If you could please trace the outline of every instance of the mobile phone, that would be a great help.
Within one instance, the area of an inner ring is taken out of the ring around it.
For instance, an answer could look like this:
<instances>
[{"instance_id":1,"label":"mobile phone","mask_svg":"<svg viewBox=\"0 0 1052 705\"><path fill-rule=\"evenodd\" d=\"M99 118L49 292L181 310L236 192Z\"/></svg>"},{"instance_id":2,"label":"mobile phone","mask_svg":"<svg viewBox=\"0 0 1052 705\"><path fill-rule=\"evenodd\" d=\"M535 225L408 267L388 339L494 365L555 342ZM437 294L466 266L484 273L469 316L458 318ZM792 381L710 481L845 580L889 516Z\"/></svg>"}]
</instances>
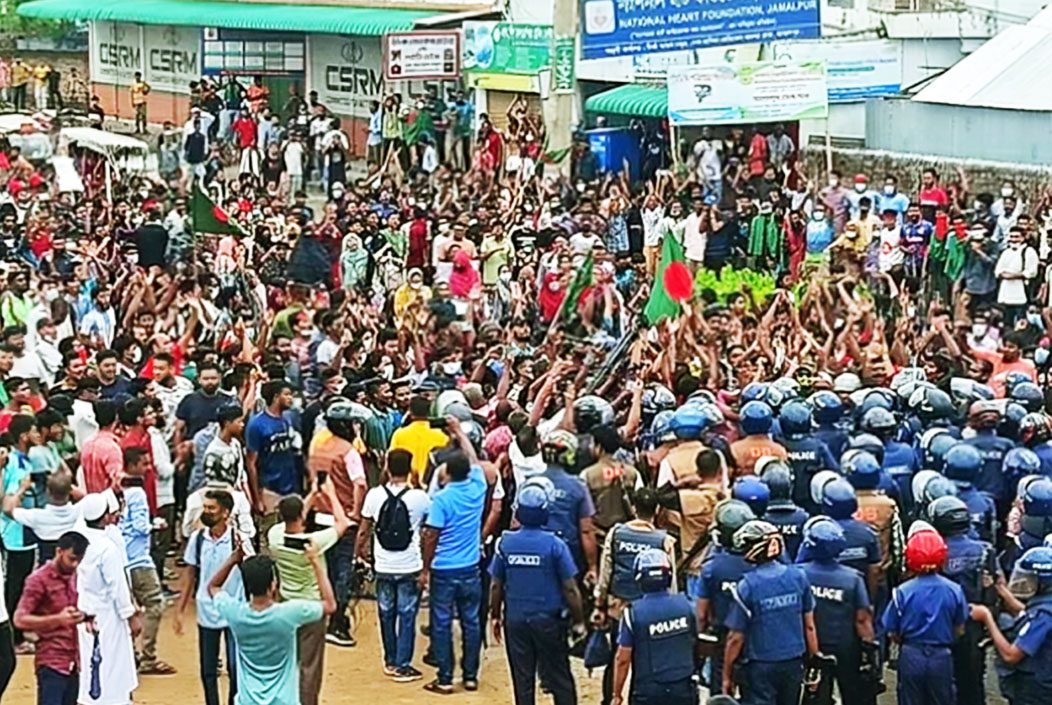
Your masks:
<instances>
[{"instance_id":1,"label":"mobile phone","mask_svg":"<svg viewBox=\"0 0 1052 705\"><path fill-rule=\"evenodd\" d=\"M325 484L329 480L329 475L328 471L317 471L317 483L319 487Z\"/></svg>"},{"instance_id":2,"label":"mobile phone","mask_svg":"<svg viewBox=\"0 0 1052 705\"><path fill-rule=\"evenodd\" d=\"M447 423L445 418L439 417L428 418L429 427L437 429L443 429L447 428Z\"/></svg>"},{"instance_id":3,"label":"mobile phone","mask_svg":"<svg viewBox=\"0 0 1052 705\"><path fill-rule=\"evenodd\" d=\"M309 537L301 536L285 535L283 543L284 547L293 550L300 551L304 551L309 541Z\"/></svg>"}]
</instances>

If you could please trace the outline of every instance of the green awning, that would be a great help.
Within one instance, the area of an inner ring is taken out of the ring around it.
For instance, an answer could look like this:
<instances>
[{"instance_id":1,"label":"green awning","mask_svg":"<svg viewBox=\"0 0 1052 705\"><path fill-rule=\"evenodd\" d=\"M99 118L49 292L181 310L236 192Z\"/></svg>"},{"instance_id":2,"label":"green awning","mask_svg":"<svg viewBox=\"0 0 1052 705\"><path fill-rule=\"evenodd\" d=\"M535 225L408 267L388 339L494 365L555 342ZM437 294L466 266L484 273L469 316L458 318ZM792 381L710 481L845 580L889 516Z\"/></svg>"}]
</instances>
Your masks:
<instances>
[{"instance_id":1,"label":"green awning","mask_svg":"<svg viewBox=\"0 0 1052 705\"><path fill-rule=\"evenodd\" d=\"M589 112L640 117L667 118L668 110L667 87L655 85L626 84L589 97L585 102L585 110Z\"/></svg>"},{"instance_id":2,"label":"green awning","mask_svg":"<svg viewBox=\"0 0 1052 705\"><path fill-rule=\"evenodd\" d=\"M214 27L233 29L324 33L371 36L381 36L386 33L412 30L417 20L437 16L440 12L371 7L325 6L208 0L35 0L21 5L16 9L20 15L38 19L123 22L142 24Z\"/></svg>"}]
</instances>

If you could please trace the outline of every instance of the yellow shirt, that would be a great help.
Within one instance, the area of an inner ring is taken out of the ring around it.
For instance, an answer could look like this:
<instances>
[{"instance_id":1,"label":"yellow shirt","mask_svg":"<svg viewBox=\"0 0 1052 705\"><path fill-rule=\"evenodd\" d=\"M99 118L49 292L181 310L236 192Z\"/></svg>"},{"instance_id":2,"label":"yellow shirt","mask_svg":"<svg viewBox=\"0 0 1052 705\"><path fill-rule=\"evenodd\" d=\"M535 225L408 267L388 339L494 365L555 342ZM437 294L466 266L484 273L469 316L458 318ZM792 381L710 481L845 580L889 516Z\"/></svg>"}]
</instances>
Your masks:
<instances>
[{"instance_id":1,"label":"yellow shirt","mask_svg":"<svg viewBox=\"0 0 1052 705\"><path fill-rule=\"evenodd\" d=\"M48 77L51 72L51 68L46 65L42 64L37 66L33 69L33 74L38 84L42 84L46 83Z\"/></svg>"},{"instance_id":2,"label":"yellow shirt","mask_svg":"<svg viewBox=\"0 0 1052 705\"><path fill-rule=\"evenodd\" d=\"M130 87L131 101L133 106L141 105L146 103L146 96L149 91L149 85L144 82L136 82Z\"/></svg>"},{"instance_id":3,"label":"yellow shirt","mask_svg":"<svg viewBox=\"0 0 1052 705\"><path fill-rule=\"evenodd\" d=\"M446 446L449 442L449 438L443 430L431 428L427 420L416 420L393 432L388 450L401 449L409 451L412 456L411 468L417 479L421 478L426 471L430 454L433 450Z\"/></svg>"},{"instance_id":4,"label":"yellow shirt","mask_svg":"<svg viewBox=\"0 0 1052 705\"><path fill-rule=\"evenodd\" d=\"M32 74L32 70L24 64L14 64L11 68L11 84L14 86L18 86L25 85L29 80Z\"/></svg>"}]
</instances>

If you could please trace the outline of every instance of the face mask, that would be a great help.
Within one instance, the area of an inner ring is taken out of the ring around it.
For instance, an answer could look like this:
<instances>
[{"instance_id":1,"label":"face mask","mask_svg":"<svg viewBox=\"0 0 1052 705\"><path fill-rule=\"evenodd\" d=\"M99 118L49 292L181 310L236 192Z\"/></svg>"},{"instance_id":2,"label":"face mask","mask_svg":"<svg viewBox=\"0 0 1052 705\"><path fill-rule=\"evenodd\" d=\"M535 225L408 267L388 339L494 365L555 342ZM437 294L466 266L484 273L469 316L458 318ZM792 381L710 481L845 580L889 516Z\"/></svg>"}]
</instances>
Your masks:
<instances>
[{"instance_id":1,"label":"face mask","mask_svg":"<svg viewBox=\"0 0 1052 705\"><path fill-rule=\"evenodd\" d=\"M984 338L988 330L988 324L982 323L976 323L972 325L972 333L973 337L978 338Z\"/></svg>"},{"instance_id":2,"label":"face mask","mask_svg":"<svg viewBox=\"0 0 1052 705\"><path fill-rule=\"evenodd\" d=\"M891 185L888 185L884 186L883 191L886 195L894 195L895 191L895 186Z\"/></svg>"},{"instance_id":3,"label":"face mask","mask_svg":"<svg viewBox=\"0 0 1052 705\"><path fill-rule=\"evenodd\" d=\"M1023 247L1023 243L1010 243L1009 246L1011 249L1017 251L1022 249Z\"/></svg>"},{"instance_id":4,"label":"face mask","mask_svg":"<svg viewBox=\"0 0 1052 705\"><path fill-rule=\"evenodd\" d=\"M814 211L812 215L812 219L817 222L822 222L825 218L825 213L822 211Z\"/></svg>"},{"instance_id":5,"label":"face mask","mask_svg":"<svg viewBox=\"0 0 1052 705\"><path fill-rule=\"evenodd\" d=\"M449 376L455 376L460 374L462 367L462 363L458 361L453 362L444 362L441 366L443 373Z\"/></svg>"},{"instance_id":6,"label":"face mask","mask_svg":"<svg viewBox=\"0 0 1052 705\"><path fill-rule=\"evenodd\" d=\"M1038 347L1034 353L1034 361L1036 365L1041 366L1045 365L1048 361L1050 354L1049 348Z\"/></svg>"},{"instance_id":7,"label":"face mask","mask_svg":"<svg viewBox=\"0 0 1052 705\"><path fill-rule=\"evenodd\" d=\"M833 188L837 187L839 183L839 180L835 177L829 177L828 182L829 186Z\"/></svg>"},{"instance_id":8,"label":"face mask","mask_svg":"<svg viewBox=\"0 0 1052 705\"><path fill-rule=\"evenodd\" d=\"M512 277L510 272L503 272L499 274L499 278L502 282L507 283L511 282Z\"/></svg>"},{"instance_id":9,"label":"face mask","mask_svg":"<svg viewBox=\"0 0 1052 705\"><path fill-rule=\"evenodd\" d=\"M856 183L854 186L854 190L858 193L864 193L867 188L867 183Z\"/></svg>"},{"instance_id":10,"label":"face mask","mask_svg":"<svg viewBox=\"0 0 1052 705\"><path fill-rule=\"evenodd\" d=\"M1040 313L1028 313L1026 318L1029 325L1036 327L1041 327L1042 323L1042 318Z\"/></svg>"},{"instance_id":11,"label":"face mask","mask_svg":"<svg viewBox=\"0 0 1052 705\"><path fill-rule=\"evenodd\" d=\"M1014 193L1014 188L1006 186L1002 188L1000 192L1002 197L1004 198L1012 196Z\"/></svg>"}]
</instances>

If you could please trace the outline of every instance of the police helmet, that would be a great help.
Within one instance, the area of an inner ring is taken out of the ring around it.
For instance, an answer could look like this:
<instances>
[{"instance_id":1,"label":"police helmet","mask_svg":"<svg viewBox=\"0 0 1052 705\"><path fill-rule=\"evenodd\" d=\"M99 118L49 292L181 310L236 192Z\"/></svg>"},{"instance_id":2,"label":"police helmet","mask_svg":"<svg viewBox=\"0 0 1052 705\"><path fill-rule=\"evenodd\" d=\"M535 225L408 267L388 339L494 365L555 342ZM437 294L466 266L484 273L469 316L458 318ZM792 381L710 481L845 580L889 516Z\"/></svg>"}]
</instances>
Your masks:
<instances>
[{"instance_id":1,"label":"police helmet","mask_svg":"<svg viewBox=\"0 0 1052 705\"><path fill-rule=\"evenodd\" d=\"M727 550L733 550L733 537L736 531L747 522L757 518L749 506L740 500L728 499L720 502L715 508L713 526L716 542Z\"/></svg>"},{"instance_id":2,"label":"police helmet","mask_svg":"<svg viewBox=\"0 0 1052 705\"><path fill-rule=\"evenodd\" d=\"M851 449L863 450L870 453L882 464L886 448L880 438L872 434L866 433L862 433L851 437L848 442L848 448Z\"/></svg>"},{"instance_id":3,"label":"police helmet","mask_svg":"<svg viewBox=\"0 0 1052 705\"><path fill-rule=\"evenodd\" d=\"M674 439L675 437L672 431L672 422L674 415L673 411L666 410L657 413L651 422L649 435L655 444L660 444Z\"/></svg>"},{"instance_id":4,"label":"police helmet","mask_svg":"<svg viewBox=\"0 0 1052 705\"><path fill-rule=\"evenodd\" d=\"M955 496L957 492L956 485L945 477L933 471L923 470L912 477L911 487L915 504L925 510L932 501L943 496Z\"/></svg>"},{"instance_id":5,"label":"police helmet","mask_svg":"<svg viewBox=\"0 0 1052 705\"><path fill-rule=\"evenodd\" d=\"M833 385L833 392L841 394L851 394L859 390L862 385L861 380L857 374L848 372L839 374L834 380Z\"/></svg>"},{"instance_id":6,"label":"police helmet","mask_svg":"<svg viewBox=\"0 0 1052 705\"><path fill-rule=\"evenodd\" d=\"M1041 469L1041 463L1040 459L1035 452L1027 448L1017 447L1008 451L1004 458L1002 468L1004 475L1010 478L1016 478L1040 473Z\"/></svg>"},{"instance_id":7,"label":"police helmet","mask_svg":"<svg viewBox=\"0 0 1052 705\"><path fill-rule=\"evenodd\" d=\"M779 422L781 431L785 434L805 434L811 430L811 409L805 402L797 400L793 400L783 406L779 414Z\"/></svg>"},{"instance_id":8,"label":"police helmet","mask_svg":"<svg viewBox=\"0 0 1052 705\"><path fill-rule=\"evenodd\" d=\"M755 470L761 481L768 487L771 502L785 502L791 500L793 485L793 474L790 467L782 460L774 456L764 456L756 463Z\"/></svg>"},{"instance_id":9,"label":"police helmet","mask_svg":"<svg viewBox=\"0 0 1052 705\"><path fill-rule=\"evenodd\" d=\"M470 409L467 399L461 390L457 389L448 389L439 394L434 403L434 412L436 416L443 417L450 415L450 405L459 404Z\"/></svg>"},{"instance_id":10,"label":"police helmet","mask_svg":"<svg viewBox=\"0 0 1052 705\"><path fill-rule=\"evenodd\" d=\"M1018 371L1012 371L1005 374L1004 381L1005 390L1008 397L1013 397L1015 389L1021 384L1032 382L1030 376L1025 373Z\"/></svg>"},{"instance_id":11,"label":"police helmet","mask_svg":"<svg viewBox=\"0 0 1052 705\"><path fill-rule=\"evenodd\" d=\"M810 493L812 501L817 507L822 505L825 489L828 484L841 478L837 472L829 470L822 470L813 475L810 482Z\"/></svg>"},{"instance_id":12,"label":"police helmet","mask_svg":"<svg viewBox=\"0 0 1052 705\"><path fill-rule=\"evenodd\" d=\"M992 389L987 385L980 383L968 378L955 377L950 380L950 392L951 396L959 405L968 406L973 402L979 400L990 400L994 399L995 395Z\"/></svg>"},{"instance_id":13,"label":"police helmet","mask_svg":"<svg viewBox=\"0 0 1052 705\"><path fill-rule=\"evenodd\" d=\"M545 525L548 521L550 500L549 494L542 485L525 483L517 494L515 500L515 519L524 526L537 527Z\"/></svg>"},{"instance_id":14,"label":"police helmet","mask_svg":"<svg viewBox=\"0 0 1052 705\"><path fill-rule=\"evenodd\" d=\"M659 549L651 548L641 552L634 561L634 575L636 583L643 592L658 592L667 590L671 587L672 577L672 564L667 554Z\"/></svg>"},{"instance_id":15,"label":"police helmet","mask_svg":"<svg viewBox=\"0 0 1052 705\"><path fill-rule=\"evenodd\" d=\"M747 435L759 435L769 433L773 423L773 414L772 409L767 403L760 401L750 401L742 407L740 413L740 424L742 432Z\"/></svg>"},{"instance_id":16,"label":"police helmet","mask_svg":"<svg viewBox=\"0 0 1052 705\"><path fill-rule=\"evenodd\" d=\"M892 377L890 384L891 391L897 395L904 404L909 399L921 383L927 383L927 376L925 370L920 367L908 367L902 369Z\"/></svg>"},{"instance_id":17,"label":"police helmet","mask_svg":"<svg viewBox=\"0 0 1052 705\"><path fill-rule=\"evenodd\" d=\"M1022 495L1024 516L1044 518L1052 518L1052 480L1042 476L1027 484Z\"/></svg>"},{"instance_id":18,"label":"police helmet","mask_svg":"<svg viewBox=\"0 0 1052 705\"><path fill-rule=\"evenodd\" d=\"M952 399L946 392L934 387L925 386L915 389L909 400L908 406L924 421L942 420L952 418L955 412Z\"/></svg>"},{"instance_id":19,"label":"police helmet","mask_svg":"<svg viewBox=\"0 0 1052 705\"><path fill-rule=\"evenodd\" d=\"M542 459L547 463L557 465L567 469L575 468L578 447L578 440L576 435L564 429L557 428L551 431L543 438L541 446Z\"/></svg>"},{"instance_id":20,"label":"police helmet","mask_svg":"<svg viewBox=\"0 0 1052 705\"><path fill-rule=\"evenodd\" d=\"M1020 600L1026 601L1037 596L1052 593L1052 548L1045 546L1038 546L1029 549L1017 561L1012 572L1008 585L1009 591Z\"/></svg>"},{"instance_id":21,"label":"police helmet","mask_svg":"<svg viewBox=\"0 0 1052 705\"><path fill-rule=\"evenodd\" d=\"M957 442L944 453L943 460L943 471L946 477L965 486L974 483L978 478L983 465L982 456L974 446L965 443Z\"/></svg>"},{"instance_id":22,"label":"police helmet","mask_svg":"<svg viewBox=\"0 0 1052 705\"><path fill-rule=\"evenodd\" d=\"M1017 436L1019 425L1028 412L1026 408L1017 402L1008 399L1002 420L997 432L1004 436L1013 438Z\"/></svg>"},{"instance_id":23,"label":"police helmet","mask_svg":"<svg viewBox=\"0 0 1052 705\"><path fill-rule=\"evenodd\" d=\"M718 401L716 395L708 389L700 388L692 392L687 398L686 403L705 404L714 404Z\"/></svg>"},{"instance_id":24,"label":"police helmet","mask_svg":"<svg viewBox=\"0 0 1052 705\"><path fill-rule=\"evenodd\" d=\"M945 464L945 457L948 451L960 442L945 428L937 427L925 431L920 435L919 445L923 455L922 462L923 468L939 471L943 471Z\"/></svg>"},{"instance_id":25,"label":"police helmet","mask_svg":"<svg viewBox=\"0 0 1052 705\"><path fill-rule=\"evenodd\" d=\"M781 393L782 397L779 405L800 397L801 385L797 380L791 377L783 377L771 382L769 390L776 390Z\"/></svg>"},{"instance_id":26,"label":"police helmet","mask_svg":"<svg viewBox=\"0 0 1052 705\"><path fill-rule=\"evenodd\" d=\"M768 384L763 382L751 382L742 390L739 401L743 406L752 401L765 401L766 399Z\"/></svg>"},{"instance_id":27,"label":"police helmet","mask_svg":"<svg viewBox=\"0 0 1052 705\"><path fill-rule=\"evenodd\" d=\"M839 478L827 483L823 489L822 502L822 510L824 514L836 520L850 519L858 509L858 501L853 486L846 480Z\"/></svg>"},{"instance_id":28,"label":"police helmet","mask_svg":"<svg viewBox=\"0 0 1052 705\"><path fill-rule=\"evenodd\" d=\"M877 406L866 410L861 417L860 429L868 433L872 433L878 436L889 433L895 429L897 424L894 414L890 410Z\"/></svg>"},{"instance_id":29,"label":"police helmet","mask_svg":"<svg viewBox=\"0 0 1052 705\"><path fill-rule=\"evenodd\" d=\"M860 415L864 415L868 411L875 408L881 408L891 412L895 409L897 398L895 394L886 388L868 388L859 390L852 398L858 398L857 408Z\"/></svg>"},{"instance_id":30,"label":"police helmet","mask_svg":"<svg viewBox=\"0 0 1052 705\"><path fill-rule=\"evenodd\" d=\"M771 494L769 487L757 476L746 475L737 479L732 487L732 497L747 504L756 516L763 516L766 511Z\"/></svg>"},{"instance_id":31,"label":"police helmet","mask_svg":"<svg viewBox=\"0 0 1052 705\"><path fill-rule=\"evenodd\" d=\"M932 501L929 505L926 513L935 529L944 537L966 534L971 528L971 517L967 505L960 498L953 496L943 496Z\"/></svg>"},{"instance_id":32,"label":"police helmet","mask_svg":"<svg viewBox=\"0 0 1052 705\"><path fill-rule=\"evenodd\" d=\"M971 403L969 407L968 416L969 425L978 429L993 428L997 426L1001 419L1003 410L1001 403L993 400L979 399Z\"/></svg>"},{"instance_id":33,"label":"police helmet","mask_svg":"<svg viewBox=\"0 0 1052 705\"><path fill-rule=\"evenodd\" d=\"M577 429L580 433L587 433L593 428L600 425L608 425L613 423L615 416L613 408L607 400L595 395L588 395L576 399L573 404L574 421Z\"/></svg>"},{"instance_id":34,"label":"police helmet","mask_svg":"<svg viewBox=\"0 0 1052 705\"><path fill-rule=\"evenodd\" d=\"M666 387L659 384L653 383L646 388L642 395L641 402L641 406L643 413L649 416L653 416L661 412L675 409L676 405L676 396Z\"/></svg>"},{"instance_id":35,"label":"police helmet","mask_svg":"<svg viewBox=\"0 0 1052 705\"><path fill-rule=\"evenodd\" d=\"M778 559L782 554L784 547L783 537L776 527L765 521L755 519L745 523L733 536L733 544L735 552L740 553L747 562L758 564L767 563Z\"/></svg>"},{"instance_id":36,"label":"police helmet","mask_svg":"<svg viewBox=\"0 0 1052 705\"><path fill-rule=\"evenodd\" d=\"M808 401L811 407L814 421L819 424L831 424L835 423L841 419L843 412L843 403L838 395L833 392L826 390L816 392L809 397Z\"/></svg>"},{"instance_id":37,"label":"police helmet","mask_svg":"<svg viewBox=\"0 0 1052 705\"><path fill-rule=\"evenodd\" d=\"M323 416L326 428L336 436L347 441L354 440L355 436L354 422L364 420L356 406L360 406L342 398L331 403L325 408ZM366 409L367 414L372 414Z\"/></svg>"},{"instance_id":38,"label":"police helmet","mask_svg":"<svg viewBox=\"0 0 1052 705\"><path fill-rule=\"evenodd\" d=\"M715 402L707 402L698 405L697 409L704 419L705 424L704 429L706 430L711 429L724 423L725 419L723 413Z\"/></svg>"},{"instance_id":39,"label":"police helmet","mask_svg":"<svg viewBox=\"0 0 1052 705\"><path fill-rule=\"evenodd\" d=\"M826 516L817 516L806 520L802 530L802 543L807 549L808 554L815 560L835 560L848 545L842 528L836 521Z\"/></svg>"},{"instance_id":40,"label":"police helmet","mask_svg":"<svg viewBox=\"0 0 1052 705\"><path fill-rule=\"evenodd\" d=\"M847 479L856 490L872 490L879 488L882 472L881 465L871 453L862 450L850 449L842 455L841 469Z\"/></svg>"},{"instance_id":41,"label":"police helmet","mask_svg":"<svg viewBox=\"0 0 1052 705\"><path fill-rule=\"evenodd\" d=\"M689 404L679 407L673 414L670 429L676 438L684 440L695 440L699 438L707 426L707 418L698 405Z\"/></svg>"},{"instance_id":42,"label":"police helmet","mask_svg":"<svg viewBox=\"0 0 1052 705\"><path fill-rule=\"evenodd\" d=\"M1052 439L1052 419L1044 413L1038 412L1028 413L1020 422L1019 427L1019 438L1025 444L1032 446Z\"/></svg>"},{"instance_id":43,"label":"police helmet","mask_svg":"<svg viewBox=\"0 0 1052 705\"><path fill-rule=\"evenodd\" d=\"M1015 385L1010 392L1010 399L1020 404L1030 412L1037 412L1043 410L1045 402L1044 395L1040 387L1032 382L1028 380Z\"/></svg>"},{"instance_id":44,"label":"police helmet","mask_svg":"<svg viewBox=\"0 0 1052 705\"><path fill-rule=\"evenodd\" d=\"M907 541L905 555L907 568L914 573L932 573L941 569L947 560L948 551L945 541L935 530L927 529L915 532Z\"/></svg>"}]
</instances>

